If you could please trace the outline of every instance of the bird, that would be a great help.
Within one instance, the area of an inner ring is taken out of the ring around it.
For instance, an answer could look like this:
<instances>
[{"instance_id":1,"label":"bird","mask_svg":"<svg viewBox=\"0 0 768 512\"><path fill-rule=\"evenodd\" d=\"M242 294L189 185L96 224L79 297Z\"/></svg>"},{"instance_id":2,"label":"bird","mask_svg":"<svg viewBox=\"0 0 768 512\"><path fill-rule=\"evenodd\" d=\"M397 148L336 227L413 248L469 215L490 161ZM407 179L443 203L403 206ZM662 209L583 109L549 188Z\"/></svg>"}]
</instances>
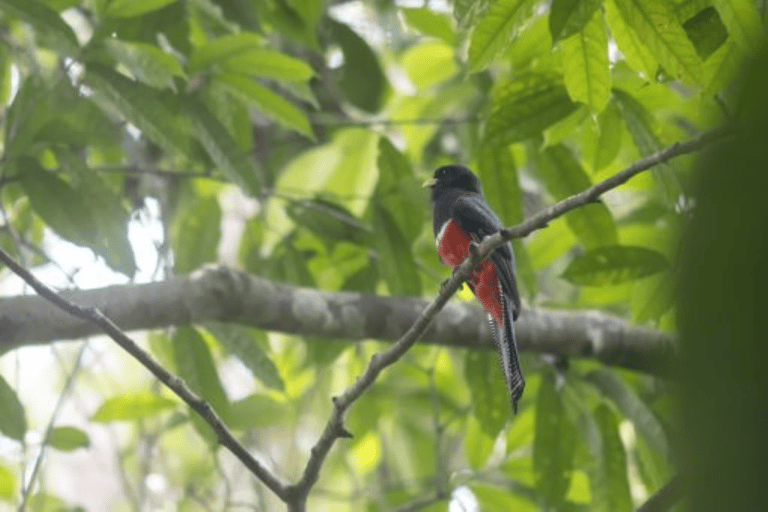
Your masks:
<instances>
[{"instance_id":1,"label":"bird","mask_svg":"<svg viewBox=\"0 0 768 512\"><path fill-rule=\"evenodd\" d=\"M455 270L468 256L472 245L481 242L484 237L499 232L502 228L501 222L482 196L480 181L472 171L462 165L447 165L436 168L432 179L425 181L424 186L430 188L433 211L433 230L438 254L442 262ZM514 259L511 244L507 242L493 251L489 257L480 262L467 279L467 283L487 314L491 332L498 351L501 365L513 411L517 414L517 406L524 389L525 381L519 364L514 325L521 308L521 303L514 271Z\"/></svg>"}]
</instances>

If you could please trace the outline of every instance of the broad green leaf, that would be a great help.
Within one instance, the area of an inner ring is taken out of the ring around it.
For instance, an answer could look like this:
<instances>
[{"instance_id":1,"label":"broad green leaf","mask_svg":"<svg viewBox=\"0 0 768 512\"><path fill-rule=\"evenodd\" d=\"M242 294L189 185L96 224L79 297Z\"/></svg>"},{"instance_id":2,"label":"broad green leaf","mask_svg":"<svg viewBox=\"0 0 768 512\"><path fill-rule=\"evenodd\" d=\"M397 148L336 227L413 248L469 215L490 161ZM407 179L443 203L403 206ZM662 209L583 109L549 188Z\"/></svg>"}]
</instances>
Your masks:
<instances>
[{"instance_id":1,"label":"broad green leaf","mask_svg":"<svg viewBox=\"0 0 768 512\"><path fill-rule=\"evenodd\" d=\"M420 234L425 217L424 200L424 191L415 176L410 163L406 156L398 151L387 137L380 137L378 145L378 151L377 165L379 172L379 179L376 186L375 192L377 200L387 211L407 240L412 243Z\"/></svg>"},{"instance_id":2,"label":"broad green leaf","mask_svg":"<svg viewBox=\"0 0 768 512\"><path fill-rule=\"evenodd\" d=\"M128 224L130 213L123 203L122 197L106 184L104 179L87 166L81 160L70 157L65 154L58 155L61 161L66 162L68 169L73 175L73 184L76 192L82 201L78 206L92 219L95 229L93 238L85 241L95 252L104 258L105 262L113 269L130 277L134 275L136 268L133 251L128 238Z\"/></svg>"},{"instance_id":3,"label":"broad green leaf","mask_svg":"<svg viewBox=\"0 0 768 512\"><path fill-rule=\"evenodd\" d=\"M356 217L360 217L367 208L378 179L377 159L379 135L373 131L359 128L349 128L336 131L331 141L323 145L313 147L290 160L277 179L274 186L275 190L290 197L304 197L309 196L328 197L345 207ZM263 249L268 251L292 231L295 225L285 211L285 200L273 197L268 200L266 207L266 218L270 229L264 233Z\"/></svg>"},{"instance_id":4,"label":"broad green leaf","mask_svg":"<svg viewBox=\"0 0 768 512\"><path fill-rule=\"evenodd\" d=\"M484 467L493 450L495 440L495 436L493 437L488 434L483 426L475 416L468 416L466 422L467 427L463 439L464 452L471 468L475 470L479 470Z\"/></svg>"},{"instance_id":5,"label":"broad green leaf","mask_svg":"<svg viewBox=\"0 0 768 512\"><path fill-rule=\"evenodd\" d=\"M470 350L466 352L465 365L465 378L471 391L473 413L481 428L491 439L495 439L511 415L511 405L508 393L497 356L493 351L481 350Z\"/></svg>"},{"instance_id":6,"label":"broad green leaf","mask_svg":"<svg viewBox=\"0 0 768 512\"><path fill-rule=\"evenodd\" d=\"M669 455L669 448L667 438L661 423L649 406L639 398L636 392L612 371L602 369L591 373L586 376L587 380L596 386L604 396L610 399L621 413L634 424L636 429L646 440L656 450L666 459Z\"/></svg>"},{"instance_id":7,"label":"broad green leaf","mask_svg":"<svg viewBox=\"0 0 768 512\"><path fill-rule=\"evenodd\" d=\"M287 128L295 130L311 139L315 138L307 116L303 111L287 100L257 82L252 78L245 75L230 73L220 73L216 75L216 80L224 84L262 112Z\"/></svg>"},{"instance_id":8,"label":"broad green leaf","mask_svg":"<svg viewBox=\"0 0 768 512\"><path fill-rule=\"evenodd\" d=\"M473 30L469 45L468 63L470 71L475 72L484 70L502 49L517 36L517 33L529 18L536 3L531 0L498 0L492 4L490 8Z\"/></svg>"},{"instance_id":9,"label":"broad green leaf","mask_svg":"<svg viewBox=\"0 0 768 512\"><path fill-rule=\"evenodd\" d=\"M192 73L200 72L211 66L217 66L227 71L295 82L303 82L312 77L314 73L311 67L303 61L267 47L263 39L252 33L244 32L239 34L224 36L209 42L204 45L194 49L189 61L189 68Z\"/></svg>"},{"instance_id":10,"label":"broad green leaf","mask_svg":"<svg viewBox=\"0 0 768 512\"><path fill-rule=\"evenodd\" d=\"M713 96L729 86L741 70L745 55L741 48L731 39L727 39L724 44L717 49L705 62L704 67L706 88L703 95Z\"/></svg>"},{"instance_id":11,"label":"broad green leaf","mask_svg":"<svg viewBox=\"0 0 768 512\"><path fill-rule=\"evenodd\" d=\"M716 8L719 13L721 18L729 33L744 50L754 50L764 38L765 32L765 28L756 9L756 4L750 0L712 0L712 3ZM763 17L765 14L765 5L763 5Z\"/></svg>"},{"instance_id":12,"label":"broad green leaf","mask_svg":"<svg viewBox=\"0 0 768 512\"><path fill-rule=\"evenodd\" d=\"M702 63L693 45L664 0L614 0L620 14L627 25L639 36L668 74L691 83L697 84L703 82L703 72Z\"/></svg>"},{"instance_id":13,"label":"broad green leaf","mask_svg":"<svg viewBox=\"0 0 768 512\"><path fill-rule=\"evenodd\" d=\"M78 428L69 426L57 427L52 429L47 440L48 445L58 450L67 452L75 450L79 448L87 448L91 445L88 435L82 430Z\"/></svg>"},{"instance_id":14,"label":"broad green leaf","mask_svg":"<svg viewBox=\"0 0 768 512\"><path fill-rule=\"evenodd\" d=\"M85 197L68 183L53 173L42 169L36 160L27 158L20 160L18 167L22 185L36 214L40 216L50 228L63 238L77 244L88 244L93 243L97 236L97 226L89 208L84 208L83 204L88 204L89 199Z\"/></svg>"},{"instance_id":15,"label":"broad green leaf","mask_svg":"<svg viewBox=\"0 0 768 512\"><path fill-rule=\"evenodd\" d=\"M287 404L280 403L264 395L252 394L245 398L232 403L230 409L230 418L228 424L232 429L239 430L245 430L270 427L283 425L289 418L287 413L289 408Z\"/></svg>"},{"instance_id":16,"label":"broad green leaf","mask_svg":"<svg viewBox=\"0 0 768 512\"><path fill-rule=\"evenodd\" d=\"M436 41L429 41L411 47L402 54L401 60L403 69L419 91L440 84L453 77L457 72L458 68L454 48L444 43Z\"/></svg>"},{"instance_id":17,"label":"broad green leaf","mask_svg":"<svg viewBox=\"0 0 768 512\"><path fill-rule=\"evenodd\" d=\"M673 307L675 298L673 286L674 280L672 272L665 271L637 282L633 288L630 304L632 312L632 317L635 323L641 325L649 321L657 322L663 315Z\"/></svg>"},{"instance_id":18,"label":"broad green leaf","mask_svg":"<svg viewBox=\"0 0 768 512\"><path fill-rule=\"evenodd\" d=\"M10 470L6 465L0 463L0 499L11 501L16 491L16 480L14 472Z\"/></svg>"},{"instance_id":19,"label":"broad green leaf","mask_svg":"<svg viewBox=\"0 0 768 512\"><path fill-rule=\"evenodd\" d=\"M146 137L169 151L187 154L190 146L186 123L181 116L175 115L166 107L157 90L146 85L133 81L109 68L96 64L89 64L84 79L85 84L94 90L97 104L111 114L110 109L114 109L127 120L139 128Z\"/></svg>"},{"instance_id":20,"label":"broad green leaf","mask_svg":"<svg viewBox=\"0 0 768 512\"><path fill-rule=\"evenodd\" d=\"M354 216L344 207L329 201L321 199L300 199L298 200L287 200L286 211L288 215L296 224L313 232L323 241L333 242L346 241L360 245L366 246L371 244L373 240L373 234L371 229Z\"/></svg>"},{"instance_id":21,"label":"broad green leaf","mask_svg":"<svg viewBox=\"0 0 768 512\"><path fill-rule=\"evenodd\" d=\"M181 66L175 58L154 45L130 41L122 41L117 39L109 38L104 43L109 54L118 62L126 67L136 79L150 86L161 89L166 87L175 91L174 77L186 77Z\"/></svg>"},{"instance_id":22,"label":"broad green leaf","mask_svg":"<svg viewBox=\"0 0 768 512\"><path fill-rule=\"evenodd\" d=\"M584 103L590 107L593 112L601 112L607 104L610 95L611 83L608 54L608 46L602 12L597 10L590 20L585 23L580 30L562 41L560 45L560 52L562 56L564 81L569 94L572 100Z\"/></svg>"},{"instance_id":23,"label":"broad green leaf","mask_svg":"<svg viewBox=\"0 0 768 512\"><path fill-rule=\"evenodd\" d=\"M27 429L25 410L13 388L8 384L4 378L0 374L0 410L4 412L0 416L0 433L10 438L20 441L23 439Z\"/></svg>"},{"instance_id":24,"label":"broad green leaf","mask_svg":"<svg viewBox=\"0 0 768 512\"><path fill-rule=\"evenodd\" d=\"M518 179L517 167L510 149L507 145L487 143L479 148L478 159L478 176L483 186L483 195L491 208L499 217L503 225L510 226L523 221L523 214L522 195Z\"/></svg>"},{"instance_id":25,"label":"broad green leaf","mask_svg":"<svg viewBox=\"0 0 768 512\"><path fill-rule=\"evenodd\" d=\"M498 0L493 3L488 11L475 26L471 36L468 57L469 71L476 72L483 70L507 44L515 38L519 30L528 20L537 2L531 0Z\"/></svg>"},{"instance_id":26,"label":"broad green leaf","mask_svg":"<svg viewBox=\"0 0 768 512\"><path fill-rule=\"evenodd\" d=\"M244 365L250 369L254 376L266 386L280 391L284 390L285 385L274 363L262 347L267 344L266 335L263 331L259 331L234 324L214 323L209 323L204 326L214 335L218 343L222 346L231 354L237 357Z\"/></svg>"},{"instance_id":27,"label":"broad green leaf","mask_svg":"<svg viewBox=\"0 0 768 512\"><path fill-rule=\"evenodd\" d=\"M549 17L549 27L552 38L553 44L574 34L583 30L583 28L590 20L594 18L593 14L601 6L602 0L553 0L550 10Z\"/></svg>"},{"instance_id":28,"label":"broad green leaf","mask_svg":"<svg viewBox=\"0 0 768 512\"><path fill-rule=\"evenodd\" d=\"M717 10L712 7L708 7L700 11L694 16L683 23L683 27L701 59L705 60L724 43L727 38L728 33L719 16Z\"/></svg>"},{"instance_id":29,"label":"broad green leaf","mask_svg":"<svg viewBox=\"0 0 768 512\"><path fill-rule=\"evenodd\" d=\"M177 400L145 392L140 392L110 397L105 400L97 410L91 417L91 421L102 423L117 421L130 421L143 419L149 416L155 415L178 406Z\"/></svg>"},{"instance_id":30,"label":"broad green leaf","mask_svg":"<svg viewBox=\"0 0 768 512\"><path fill-rule=\"evenodd\" d=\"M215 196L210 195L203 197L197 197L193 200L188 200L176 214L172 228L174 237L170 238L173 244L174 267L178 273L185 274L193 271L205 263L217 262L217 250L221 235L221 209Z\"/></svg>"},{"instance_id":31,"label":"broad green leaf","mask_svg":"<svg viewBox=\"0 0 768 512\"><path fill-rule=\"evenodd\" d=\"M659 66L657 58L649 49L644 42L642 33L636 33L629 24L625 21L616 5L615 0L605 0L603 5L605 10L605 17L617 46L624 56L628 64L634 69L643 73L648 80L655 80Z\"/></svg>"},{"instance_id":32,"label":"broad green leaf","mask_svg":"<svg viewBox=\"0 0 768 512\"><path fill-rule=\"evenodd\" d=\"M186 383L192 391L205 400L224 419L228 418L229 410L229 402L224 391L210 348L199 332L194 327L182 326L177 329L173 336L174 359L179 375ZM200 433L210 442L205 433L210 427L196 413L193 422ZM201 430L202 425L206 426L205 430Z\"/></svg>"},{"instance_id":33,"label":"broad green leaf","mask_svg":"<svg viewBox=\"0 0 768 512\"><path fill-rule=\"evenodd\" d=\"M669 263L665 256L655 251L643 247L623 246L605 246L593 249L573 259L563 273L561 277L575 284L585 286L603 286L617 284L642 278L669 268Z\"/></svg>"},{"instance_id":34,"label":"broad green leaf","mask_svg":"<svg viewBox=\"0 0 768 512\"><path fill-rule=\"evenodd\" d=\"M663 149L661 143L653 130L652 123L653 121L650 114L643 105L628 93L619 89L613 89L615 103L625 122L628 130L637 148L642 156L648 156Z\"/></svg>"},{"instance_id":35,"label":"broad green leaf","mask_svg":"<svg viewBox=\"0 0 768 512\"><path fill-rule=\"evenodd\" d=\"M557 506L563 503L568 489L576 443L575 428L566 414L560 395L555 386L555 376L550 372L546 372L542 380L536 402L536 411L535 434L533 449L533 463L537 491L546 501L550 506Z\"/></svg>"},{"instance_id":36,"label":"broad green leaf","mask_svg":"<svg viewBox=\"0 0 768 512\"><path fill-rule=\"evenodd\" d=\"M49 40L49 46L58 51L73 56L79 52L79 43L73 30L61 17L59 13L37 0L0 0L0 11L8 12L34 27L43 38Z\"/></svg>"},{"instance_id":37,"label":"broad green leaf","mask_svg":"<svg viewBox=\"0 0 768 512\"><path fill-rule=\"evenodd\" d=\"M569 149L560 144L545 149L537 158L536 172L556 200L562 200L591 186L589 178ZM618 235L611 213L602 202L594 202L572 211L565 215L565 219L571 229L587 248L591 248L618 243Z\"/></svg>"},{"instance_id":38,"label":"broad green leaf","mask_svg":"<svg viewBox=\"0 0 768 512\"><path fill-rule=\"evenodd\" d=\"M592 510L602 512L628 512L633 510L628 481L625 449L619 436L618 427L618 422L615 415L607 405L601 404L595 412L595 422L599 431L600 441L592 446L594 460L590 480L592 484Z\"/></svg>"},{"instance_id":39,"label":"broad green leaf","mask_svg":"<svg viewBox=\"0 0 768 512\"><path fill-rule=\"evenodd\" d=\"M534 492L520 493L511 492L507 487L496 487L489 485L472 484L471 489L477 500L480 506L478 510L487 511L539 512L542 510L538 504L530 500L535 499ZM447 510L444 505L440 510Z\"/></svg>"},{"instance_id":40,"label":"broad green leaf","mask_svg":"<svg viewBox=\"0 0 768 512\"><path fill-rule=\"evenodd\" d=\"M455 44L456 36L454 26L450 17L427 7L420 8L401 8L401 12L407 24L425 35L438 38L450 45Z\"/></svg>"},{"instance_id":41,"label":"broad green leaf","mask_svg":"<svg viewBox=\"0 0 768 512\"><path fill-rule=\"evenodd\" d=\"M329 20L331 33L334 40L341 48L344 55L344 63L340 70L342 74L339 85L344 94L345 99L356 107L369 112L376 112L380 110L383 104L388 85L387 80L377 55L364 39L362 38L347 25L333 20Z\"/></svg>"},{"instance_id":42,"label":"broad green leaf","mask_svg":"<svg viewBox=\"0 0 768 512\"><path fill-rule=\"evenodd\" d=\"M571 101L565 88L562 84L542 76L534 75L515 81L503 92L501 97L497 102L486 124L484 137L486 142L501 145L524 140L540 134L544 129L575 111L578 105Z\"/></svg>"},{"instance_id":43,"label":"broad green leaf","mask_svg":"<svg viewBox=\"0 0 768 512\"><path fill-rule=\"evenodd\" d=\"M227 178L241 187L243 191L253 196L258 196L260 188L260 179L259 172L251 155L241 150L233 136L218 118L201 102L192 100L189 106L189 114L192 124L191 130L202 145L211 159Z\"/></svg>"},{"instance_id":44,"label":"broad green leaf","mask_svg":"<svg viewBox=\"0 0 768 512\"><path fill-rule=\"evenodd\" d=\"M178 0L109 0L105 13L106 17L119 18L127 18L136 17L162 8Z\"/></svg>"},{"instance_id":45,"label":"broad green leaf","mask_svg":"<svg viewBox=\"0 0 768 512\"><path fill-rule=\"evenodd\" d=\"M491 0L455 0L453 3L453 15L459 26L463 28L467 27L475 22L478 17L483 15L487 10L491 3Z\"/></svg>"},{"instance_id":46,"label":"broad green leaf","mask_svg":"<svg viewBox=\"0 0 768 512\"><path fill-rule=\"evenodd\" d=\"M610 164L614 161L620 150L624 131L621 114L614 103L610 102L598 117L599 136L597 141L593 167L594 171L602 169Z\"/></svg>"},{"instance_id":47,"label":"broad green leaf","mask_svg":"<svg viewBox=\"0 0 768 512\"><path fill-rule=\"evenodd\" d=\"M28 152L36 136L45 124L50 120L52 113L46 100L50 95L50 91L43 80L37 75L30 75L21 83L11 104L8 108L3 128L4 134L4 156L9 159Z\"/></svg>"},{"instance_id":48,"label":"broad green leaf","mask_svg":"<svg viewBox=\"0 0 768 512\"><path fill-rule=\"evenodd\" d=\"M405 296L417 296L421 294L421 281L417 272L411 246L391 216L382 204L375 203L372 214L378 260L379 273L386 283L390 294Z\"/></svg>"}]
</instances>

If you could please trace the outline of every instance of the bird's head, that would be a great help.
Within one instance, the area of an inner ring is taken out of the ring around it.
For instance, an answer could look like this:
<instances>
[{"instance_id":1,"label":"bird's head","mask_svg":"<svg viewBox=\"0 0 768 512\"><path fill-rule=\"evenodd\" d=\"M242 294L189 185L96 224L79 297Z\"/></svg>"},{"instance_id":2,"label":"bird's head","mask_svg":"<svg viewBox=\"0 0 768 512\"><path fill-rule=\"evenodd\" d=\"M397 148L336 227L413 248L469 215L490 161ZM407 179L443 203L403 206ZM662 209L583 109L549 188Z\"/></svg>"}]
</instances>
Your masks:
<instances>
[{"instance_id":1,"label":"bird's head","mask_svg":"<svg viewBox=\"0 0 768 512\"><path fill-rule=\"evenodd\" d=\"M448 165L437 168L434 173L433 178L425 182L423 186L431 188L433 199L445 191L451 189L458 189L467 192L481 193L481 188L479 180L472 171L465 167L460 165Z\"/></svg>"}]
</instances>

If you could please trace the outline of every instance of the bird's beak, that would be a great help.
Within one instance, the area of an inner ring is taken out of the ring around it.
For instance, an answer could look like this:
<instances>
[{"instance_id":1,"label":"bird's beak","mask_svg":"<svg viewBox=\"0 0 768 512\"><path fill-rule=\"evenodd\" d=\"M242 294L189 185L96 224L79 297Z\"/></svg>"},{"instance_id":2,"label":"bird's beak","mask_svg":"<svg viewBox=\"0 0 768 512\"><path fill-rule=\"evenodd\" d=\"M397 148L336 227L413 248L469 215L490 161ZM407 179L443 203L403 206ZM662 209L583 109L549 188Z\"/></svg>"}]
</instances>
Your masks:
<instances>
[{"instance_id":1,"label":"bird's beak","mask_svg":"<svg viewBox=\"0 0 768 512\"><path fill-rule=\"evenodd\" d=\"M429 179L424 182L423 181L422 187L425 188L429 187L430 188L434 187L436 185L437 181L436 179L432 178L433 179Z\"/></svg>"}]
</instances>

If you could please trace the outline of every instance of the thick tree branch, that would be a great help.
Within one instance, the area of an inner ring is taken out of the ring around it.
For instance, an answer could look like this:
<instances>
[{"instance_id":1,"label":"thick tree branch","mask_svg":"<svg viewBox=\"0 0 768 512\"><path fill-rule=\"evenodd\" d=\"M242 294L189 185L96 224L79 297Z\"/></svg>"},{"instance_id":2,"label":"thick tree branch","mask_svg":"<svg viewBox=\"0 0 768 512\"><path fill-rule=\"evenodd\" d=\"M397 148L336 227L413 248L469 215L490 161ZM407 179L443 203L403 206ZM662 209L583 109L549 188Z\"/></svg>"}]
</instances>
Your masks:
<instances>
[{"instance_id":1,"label":"thick tree branch","mask_svg":"<svg viewBox=\"0 0 768 512\"><path fill-rule=\"evenodd\" d=\"M417 298L397 298L351 293L333 293L276 283L224 267L210 266L189 276L173 278L163 282L138 285L121 285L92 290L60 292L61 297L76 304L98 308L124 331L131 331L218 321L288 333L326 337L330 340L375 339L388 342L399 339L427 306L427 302ZM671 336L648 329L635 327L616 317L600 312L581 312L524 309L517 324L520 350L538 353L552 353L567 357L594 358L606 364L663 376L674 358L674 344ZM70 315L40 296L0 297L0 353L25 345L80 338L102 332L95 324ZM438 315L423 337L429 342L452 347L480 347L492 349L493 345L484 312L473 303L450 302Z\"/></svg>"},{"instance_id":2,"label":"thick tree branch","mask_svg":"<svg viewBox=\"0 0 768 512\"><path fill-rule=\"evenodd\" d=\"M169 372L131 339L127 336L106 316L96 307L82 307L67 300L36 279L27 269L20 265L0 248L0 260L19 276L42 297L70 315L92 324L115 341L208 422L216 433L220 442L228 449L255 475L271 490L277 495L284 499L286 487L273 473L253 457L229 430L209 404L192 392L183 380Z\"/></svg>"}]
</instances>

